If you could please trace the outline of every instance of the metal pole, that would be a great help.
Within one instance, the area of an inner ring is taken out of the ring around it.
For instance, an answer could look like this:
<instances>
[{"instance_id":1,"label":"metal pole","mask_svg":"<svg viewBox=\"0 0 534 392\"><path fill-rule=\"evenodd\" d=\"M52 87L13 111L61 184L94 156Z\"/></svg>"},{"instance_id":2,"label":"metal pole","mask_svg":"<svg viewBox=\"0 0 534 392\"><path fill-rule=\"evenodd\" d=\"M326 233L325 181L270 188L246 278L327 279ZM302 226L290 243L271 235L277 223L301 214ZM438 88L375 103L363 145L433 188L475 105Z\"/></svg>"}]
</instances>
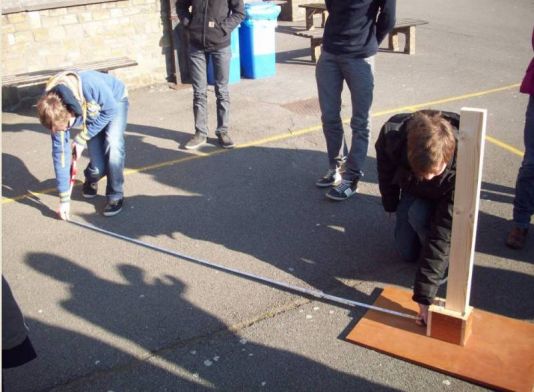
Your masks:
<instances>
[{"instance_id":1,"label":"metal pole","mask_svg":"<svg viewBox=\"0 0 534 392\"><path fill-rule=\"evenodd\" d=\"M351 300L327 294L318 290L304 288L250 273L204 260L196 258L163 248L132 238L116 233L88 224L72 220L69 220L69 222L81 227L85 228L120 239L163 253L188 260L223 271L230 272L236 275L244 276L258 281L266 283L310 296L353 307L361 307L405 318L417 320L419 318L413 315L395 311Z\"/></svg>"}]
</instances>

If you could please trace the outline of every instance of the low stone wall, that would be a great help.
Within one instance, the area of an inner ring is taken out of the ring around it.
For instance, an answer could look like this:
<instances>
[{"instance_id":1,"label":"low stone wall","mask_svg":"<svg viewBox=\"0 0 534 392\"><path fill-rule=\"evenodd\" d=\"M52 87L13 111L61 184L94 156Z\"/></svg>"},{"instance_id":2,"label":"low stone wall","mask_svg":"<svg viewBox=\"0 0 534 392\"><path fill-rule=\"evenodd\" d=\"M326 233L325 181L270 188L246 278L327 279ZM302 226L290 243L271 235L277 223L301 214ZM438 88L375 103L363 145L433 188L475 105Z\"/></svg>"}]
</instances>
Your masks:
<instances>
[{"instance_id":1,"label":"low stone wall","mask_svg":"<svg viewBox=\"0 0 534 392\"><path fill-rule=\"evenodd\" d=\"M86 5L67 6L56 8L19 11L2 10L2 74L7 75L53 68L73 66L77 63L126 56L136 60L139 66L110 71L132 87L141 87L149 84L166 82L169 78L170 50L169 39L165 25L168 13L162 3L166 4L167 0L118 0Z\"/></svg>"}]
</instances>

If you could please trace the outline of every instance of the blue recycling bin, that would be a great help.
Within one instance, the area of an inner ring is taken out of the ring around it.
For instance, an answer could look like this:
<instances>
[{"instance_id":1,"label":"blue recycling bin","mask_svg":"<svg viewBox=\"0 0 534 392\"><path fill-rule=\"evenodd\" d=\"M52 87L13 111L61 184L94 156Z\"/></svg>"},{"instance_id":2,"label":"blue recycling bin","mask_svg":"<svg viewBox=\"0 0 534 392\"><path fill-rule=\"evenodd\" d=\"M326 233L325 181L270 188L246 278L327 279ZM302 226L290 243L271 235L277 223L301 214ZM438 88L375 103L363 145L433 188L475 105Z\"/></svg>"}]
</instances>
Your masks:
<instances>
[{"instance_id":1,"label":"blue recycling bin","mask_svg":"<svg viewBox=\"0 0 534 392\"><path fill-rule=\"evenodd\" d=\"M277 25L277 19L282 7L271 3L261 2L245 3L245 18L239 30L240 38L241 72L242 76L254 79L267 77L275 75L276 71L275 62L275 28Z\"/></svg>"},{"instance_id":2,"label":"blue recycling bin","mask_svg":"<svg viewBox=\"0 0 534 392\"><path fill-rule=\"evenodd\" d=\"M240 81L241 74L240 55L239 32L238 33L239 28L235 28L231 34L231 54L229 76L229 84L236 83ZM207 72L207 76L208 84L213 85L215 84L215 77L214 68L211 56L209 56L208 63Z\"/></svg>"}]
</instances>

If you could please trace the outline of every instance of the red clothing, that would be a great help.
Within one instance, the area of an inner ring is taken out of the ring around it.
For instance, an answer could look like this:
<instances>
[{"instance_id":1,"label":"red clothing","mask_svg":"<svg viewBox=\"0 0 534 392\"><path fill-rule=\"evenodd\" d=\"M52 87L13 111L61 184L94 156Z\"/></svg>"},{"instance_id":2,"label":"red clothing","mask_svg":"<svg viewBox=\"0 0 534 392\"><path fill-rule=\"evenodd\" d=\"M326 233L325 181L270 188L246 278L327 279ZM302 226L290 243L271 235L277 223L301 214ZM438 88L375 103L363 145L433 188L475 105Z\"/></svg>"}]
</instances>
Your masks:
<instances>
[{"instance_id":1,"label":"red clothing","mask_svg":"<svg viewBox=\"0 0 534 392\"><path fill-rule=\"evenodd\" d=\"M520 92L525 94L534 95L534 58L533 58L530 63L526 71L526 74L523 80L520 88ZM534 30L533 28L532 37L532 45L534 51Z\"/></svg>"}]
</instances>

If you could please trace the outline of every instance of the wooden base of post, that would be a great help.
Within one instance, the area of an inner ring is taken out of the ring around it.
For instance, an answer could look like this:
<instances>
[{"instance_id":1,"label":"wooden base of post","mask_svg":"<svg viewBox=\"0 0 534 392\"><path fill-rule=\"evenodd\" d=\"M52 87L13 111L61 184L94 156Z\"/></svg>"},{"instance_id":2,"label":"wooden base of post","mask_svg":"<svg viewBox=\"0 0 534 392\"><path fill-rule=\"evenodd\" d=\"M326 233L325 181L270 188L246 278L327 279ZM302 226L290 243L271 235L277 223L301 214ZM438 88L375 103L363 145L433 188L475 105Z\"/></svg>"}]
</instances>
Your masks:
<instances>
[{"instance_id":1,"label":"wooden base of post","mask_svg":"<svg viewBox=\"0 0 534 392\"><path fill-rule=\"evenodd\" d=\"M466 327L472 323L472 333L465 345L453 344L426 336L425 328L416 324L414 320L372 310L367 311L347 336L348 341L472 382L495 389L526 392L534 392L534 324L482 311L476 308L471 311ZM387 286L373 305L404 313L417 315L418 309L417 304L411 300L412 291Z\"/></svg>"},{"instance_id":2,"label":"wooden base of post","mask_svg":"<svg viewBox=\"0 0 534 392\"><path fill-rule=\"evenodd\" d=\"M463 314L448 310L443 305L444 301L438 300L439 304L430 306L429 311L426 335L441 340L458 345L465 346L472 330L472 312L473 308L469 307L467 312Z\"/></svg>"}]
</instances>

